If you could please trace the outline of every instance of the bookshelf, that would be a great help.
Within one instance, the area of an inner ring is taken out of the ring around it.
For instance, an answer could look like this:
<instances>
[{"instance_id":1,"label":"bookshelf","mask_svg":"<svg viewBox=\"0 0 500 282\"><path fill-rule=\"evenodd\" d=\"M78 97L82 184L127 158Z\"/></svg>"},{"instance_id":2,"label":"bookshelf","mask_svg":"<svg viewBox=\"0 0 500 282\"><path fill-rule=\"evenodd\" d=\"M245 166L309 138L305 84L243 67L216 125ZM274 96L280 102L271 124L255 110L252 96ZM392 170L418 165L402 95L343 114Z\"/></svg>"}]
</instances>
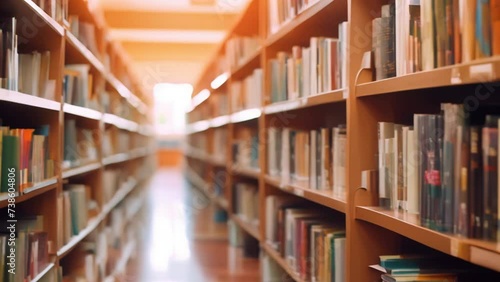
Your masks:
<instances>
[{"instance_id":1,"label":"bookshelf","mask_svg":"<svg viewBox=\"0 0 500 282\"><path fill-rule=\"evenodd\" d=\"M29 163L43 162L44 170L38 171L34 166L25 168L33 180L19 188L15 193L16 215L19 219L37 216L36 223L42 217L37 234L46 234L48 254L43 265L38 266L25 281L61 281L58 277L73 275L78 276L86 255L91 255L86 248L97 243L105 232L109 232L119 210L123 210L146 188L155 164L154 132L152 128L152 115L146 110L152 107L150 93L143 92L138 81L127 66L130 62L118 45L108 41L105 24L99 10L94 9L87 0L70 0L68 6L69 14L65 15L61 6L52 14L39 7L36 1L27 0L19 1L9 0L2 4L0 11L4 19L16 18L18 39L17 52L24 55L36 51L48 55L47 78L45 89L35 95L25 94L21 88L13 89L0 88L0 119L3 127L42 130L32 136L45 136L36 140L43 143L43 160L30 159ZM68 65L88 66L88 72L93 78L84 82L90 85L87 93L89 98L78 102L67 100ZM86 270L97 275L93 281L115 278L123 272L123 268L136 247L133 239L119 238L125 246L116 269L106 270L106 259ZM76 210L67 209L66 197L77 186L84 189L90 209ZM69 16L78 18L92 25L92 41L81 34L74 34ZM140 215L145 201L139 201L126 219L128 223L123 233L132 234L137 225L131 223ZM124 149L112 155L104 155L104 133L110 128L113 135L108 146ZM65 228L72 225L84 213L88 218L80 230L67 233ZM8 195L2 192L0 196L0 210L6 214L9 203ZM66 159L68 151L74 150L76 158ZM120 138L128 139L127 146L118 146L123 142ZM120 177L111 172L124 171ZM30 79L23 76L15 78L22 80ZM22 269L20 260L16 269ZM76 128L69 128L72 123Z\"/></svg>"},{"instance_id":2,"label":"bookshelf","mask_svg":"<svg viewBox=\"0 0 500 282\"><path fill-rule=\"evenodd\" d=\"M196 173L198 181L210 186L214 172L222 164L213 164L213 129L219 127L227 128L230 138L224 143L228 149L224 169L227 175L224 198L229 202L228 216L244 233L259 239L261 252L265 253L280 266L283 275L294 281L307 281L266 239L268 224L266 201L269 196L292 197L305 203L312 209L325 208L334 215L328 222L345 225L345 281L379 281L381 274L367 266L379 263L379 256L414 252L419 249L425 253L438 252L450 260L456 258L491 272L489 277L496 277L500 268L494 263L500 256L498 241L471 237L436 230L422 224L421 216L402 210L380 206L378 126L383 121L411 126L415 114L438 114L442 103L469 103L469 106L497 105L500 101L496 95L500 72L498 55L460 61L443 65L436 59L434 68L416 71L405 71L397 76L375 80L377 46L373 45L373 20L383 14L390 1L334 0L318 0L300 8L296 14L282 20L269 17L275 6L286 1L252 0L222 43L202 74L193 93L193 102L198 99L197 95L206 89L212 94L187 114L189 138L205 138L208 146L195 154L188 148L185 155L189 174ZM268 158L273 151L281 150L270 143L271 129L281 131L288 128L303 132L325 128L341 128L344 124L346 129L344 172L334 174L334 189L312 189L311 181L284 179L283 172L271 176L270 169L274 169L273 159ZM273 62L283 51L291 54L293 46L310 47L310 37L341 37L342 31L347 33L347 46L344 86L300 97L273 102ZM235 185L243 180L258 182L260 213L259 235L235 214L234 199ZM250 36L258 34L260 46L235 69L223 68L227 41L237 36ZM262 92L256 91L252 95L260 96L260 106L234 107L234 100L242 99L231 88L242 81L259 67L263 70ZM258 167L237 166L235 160L235 143L242 139L251 140L248 131L256 132L259 144L248 149L258 152ZM219 113L211 111L217 95L227 95L229 100L229 118L219 123ZM210 83L222 73L230 74L220 88L212 89ZM345 185L345 196L340 196L335 192L335 182L339 181ZM260 25L253 30L242 30L240 26L257 21ZM335 27L345 21L349 22L344 31ZM482 187L468 186L471 192ZM402 64L396 56L396 68ZM420 63L416 60L414 67L418 69ZM395 34L395 44L401 44ZM280 17L292 12L286 11Z\"/></svg>"}]
</instances>

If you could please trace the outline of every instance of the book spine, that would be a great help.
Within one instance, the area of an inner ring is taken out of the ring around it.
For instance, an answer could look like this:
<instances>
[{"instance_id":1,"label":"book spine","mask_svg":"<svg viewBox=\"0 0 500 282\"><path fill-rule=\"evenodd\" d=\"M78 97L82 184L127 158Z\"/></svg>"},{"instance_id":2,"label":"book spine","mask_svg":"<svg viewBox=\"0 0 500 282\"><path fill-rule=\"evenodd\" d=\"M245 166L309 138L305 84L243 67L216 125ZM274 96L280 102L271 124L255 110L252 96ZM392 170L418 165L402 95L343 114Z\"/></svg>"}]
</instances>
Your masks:
<instances>
[{"instance_id":1,"label":"book spine","mask_svg":"<svg viewBox=\"0 0 500 282\"><path fill-rule=\"evenodd\" d=\"M476 49L475 47L476 54L476 58L480 58L487 57L491 56L491 26L492 22L490 20L490 0L476 0L476 22L475 29Z\"/></svg>"},{"instance_id":2,"label":"book spine","mask_svg":"<svg viewBox=\"0 0 500 282\"><path fill-rule=\"evenodd\" d=\"M492 45L492 55L500 55L500 0L490 0L491 23Z\"/></svg>"},{"instance_id":3,"label":"book spine","mask_svg":"<svg viewBox=\"0 0 500 282\"><path fill-rule=\"evenodd\" d=\"M497 226L497 194L498 196L497 187L497 159L498 131L496 127L484 127L482 131L483 138L482 142L483 162L483 194L484 204L483 211L484 211L483 218L483 238L490 240L496 240Z\"/></svg>"},{"instance_id":4,"label":"book spine","mask_svg":"<svg viewBox=\"0 0 500 282\"><path fill-rule=\"evenodd\" d=\"M469 187L475 187L475 189L470 189L469 193L470 219L471 232L469 233L475 238L482 238L482 208L483 190L477 187L482 187L482 173L481 144L481 135L479 127L474 126L470 128L470 152Z\"/></svg>"}]
</instances>

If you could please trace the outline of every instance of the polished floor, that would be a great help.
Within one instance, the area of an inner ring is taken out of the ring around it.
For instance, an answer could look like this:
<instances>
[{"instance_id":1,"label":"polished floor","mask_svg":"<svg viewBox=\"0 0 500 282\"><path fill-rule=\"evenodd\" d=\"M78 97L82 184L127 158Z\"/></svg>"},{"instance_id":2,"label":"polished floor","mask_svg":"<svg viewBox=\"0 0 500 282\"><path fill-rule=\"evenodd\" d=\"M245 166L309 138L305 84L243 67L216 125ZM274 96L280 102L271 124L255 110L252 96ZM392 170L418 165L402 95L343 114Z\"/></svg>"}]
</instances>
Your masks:
<instances>
[{"instance_id":1,"label":"polished floor","mask_svg":"<svg viewBox=\"0 0 500 282\"><path fill-rule=\"evenodd\" d=\"M150 184L148 201L145 214L143 218L144 238L137 255L129 263L126 276L123 281L166 282L213 282L234 281L243 282L260 280L258 259L243 258L241 249L229 246L227 239L227 224L214 223L213 217L216 207L212 204L196 189L190 187L185 180L180 170L170 169L160 169L155 175Z\"/></svg>"}]
</instances>

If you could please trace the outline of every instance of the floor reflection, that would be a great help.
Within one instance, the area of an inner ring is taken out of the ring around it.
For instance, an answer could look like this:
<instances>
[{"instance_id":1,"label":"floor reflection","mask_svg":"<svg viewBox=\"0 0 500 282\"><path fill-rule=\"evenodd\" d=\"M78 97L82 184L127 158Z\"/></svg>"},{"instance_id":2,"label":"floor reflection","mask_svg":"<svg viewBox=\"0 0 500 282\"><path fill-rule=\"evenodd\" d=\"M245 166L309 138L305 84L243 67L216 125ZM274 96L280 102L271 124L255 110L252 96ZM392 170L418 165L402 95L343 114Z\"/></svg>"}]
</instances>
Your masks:
<instances>
[{"instance_id":1,"label":"floor reflection","mask_svg":"<svg viewBox=\"0 0 500 282\"><path fill-rule=\"evenodd\" d=\"M227 224L214 224L213 215L215 207L195 189L190 188L185 181L180 170L159 170L151 182L148 206L148 216L145 224L146 228L145 242L139 256L133 260L130 267L129 281L172 282L239 281L259 281L258 260L243 258L241 250L230 247L227 242Z\"/></svg>"}]
</instances>

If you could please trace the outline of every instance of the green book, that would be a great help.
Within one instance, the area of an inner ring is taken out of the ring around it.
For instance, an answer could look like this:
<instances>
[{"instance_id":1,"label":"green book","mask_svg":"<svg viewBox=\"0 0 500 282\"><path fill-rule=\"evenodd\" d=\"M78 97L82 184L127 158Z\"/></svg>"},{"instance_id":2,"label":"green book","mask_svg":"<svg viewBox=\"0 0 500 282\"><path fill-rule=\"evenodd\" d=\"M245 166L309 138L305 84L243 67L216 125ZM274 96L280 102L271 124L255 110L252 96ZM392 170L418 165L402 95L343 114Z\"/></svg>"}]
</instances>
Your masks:
<instances>
[{"instance_id":1,"label":"green book","mask_svg":"<svg viewBox=\"0 0 500 282\"><path fill-rule=\"evenodd\" d=\"M1 176L2 174L1 183L1 187L0 192L8 192L9 186L9 173L14 175L15 182L14 183L15 190L18 191L19 183L19 157L20 159L19 137L7 135L3 136L2 144L1 167Z\"/></svg>"}]
</instances>

